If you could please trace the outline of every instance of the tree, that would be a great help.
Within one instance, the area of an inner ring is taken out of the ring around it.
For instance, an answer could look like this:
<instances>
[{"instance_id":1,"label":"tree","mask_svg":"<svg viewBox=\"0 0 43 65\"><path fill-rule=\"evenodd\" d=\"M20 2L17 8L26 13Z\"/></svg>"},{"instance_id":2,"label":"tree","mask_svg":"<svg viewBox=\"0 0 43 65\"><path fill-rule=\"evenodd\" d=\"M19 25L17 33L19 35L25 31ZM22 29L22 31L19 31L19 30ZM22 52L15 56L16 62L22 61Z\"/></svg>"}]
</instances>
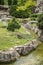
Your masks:
<instances>
[{"instance_id":1,"label":"tree","mask_svg":"<svg viewBox=\"0 0 43 65\"><path fill-rule=\"evenodd\" d=\"M12 5L12 0L8 0L8 5Z\"/></svg>"},{"instance_id":2,"label":"tree","mask_svg":"<svg viewBox=\"0 0 43 65\"><path fill-rule=\"evenodd\" d=\"M14 32L15 29L19 29L20 27L19 23L17 22L15 18L13 18L12 22L9 23L7 29L10 31Z\"/></svg>"}]
</instances>

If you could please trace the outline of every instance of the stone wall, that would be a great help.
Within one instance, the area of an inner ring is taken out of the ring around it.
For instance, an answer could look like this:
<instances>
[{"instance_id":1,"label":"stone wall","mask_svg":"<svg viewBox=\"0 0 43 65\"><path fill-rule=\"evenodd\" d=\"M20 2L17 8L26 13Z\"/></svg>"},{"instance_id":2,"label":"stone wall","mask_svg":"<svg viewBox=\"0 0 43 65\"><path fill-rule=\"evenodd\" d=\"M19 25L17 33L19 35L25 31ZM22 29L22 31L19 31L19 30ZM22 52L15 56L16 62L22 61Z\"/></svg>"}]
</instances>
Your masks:
<instances>
[{"instance_id":1,"label":"stone wall","mask_svg":"<svg viewBox=\"0 0 43 65\"><path fill-rule=\"evenodd\" d=\"M13 46L15 47L8 49L10 50L5 51L6 50L1 51L3 50L0 50L0 62L8 62L17 60L20 56L23 56L28 54L32 51L36 49L38 45L37 42L38 41L34 39L34 40L31 41L31 42L21 46Z\"/></svg>"},{"instance_id":2,"label":"stone wall","mask_svg":"<svg viewBox=\"0 0 43 65\"><path fill-rule=\"evenodd\" d=\"M22 46L19 46L15 47L16 50L19 54L24 56L25 55L26 55L31 52L31 51L36 49L38 45L36 40L35 39L33 40L29 43L26 44Z\"/></svg>"},{"instance_id":3,"label":"stone wall","mask_svg":"<svg viewBox=\"0 0 43 65\"><path fill-rule=\"evenodd\" d=\"M32 31L36 34L37 34L39 38L43 43L43 34L41 30L39 30L37 26L31 26L32 23L35 23L36 25L37 21L36 22L32 21L31 21L23 26L25 27L25 28Z\"/></svg>"}]
</instances>

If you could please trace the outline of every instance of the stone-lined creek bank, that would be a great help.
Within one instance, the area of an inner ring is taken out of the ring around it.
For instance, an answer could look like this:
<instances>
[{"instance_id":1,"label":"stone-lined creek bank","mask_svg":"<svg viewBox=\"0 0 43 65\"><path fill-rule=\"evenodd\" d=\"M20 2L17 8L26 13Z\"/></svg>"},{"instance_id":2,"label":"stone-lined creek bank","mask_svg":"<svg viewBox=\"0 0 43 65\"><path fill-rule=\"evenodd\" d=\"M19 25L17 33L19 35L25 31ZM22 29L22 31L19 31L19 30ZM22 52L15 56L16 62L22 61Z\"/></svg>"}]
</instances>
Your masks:
<instances>
[{"instance_id":1,"label":"stone-lined creek bank","mask_svg":"<svg viewBox=\"0 0 43 65\"><path fill-rule=\"evenodd\" d=\"M8 62L13 61L18 59L18 57L27 55L28 54L32 51L36 49L38 45L36 40L35 39L31 41L31 42L21 46L17 46L13 48L8 49L10 50L4 51L0 51L0 62Z\"/></svg>"},{"instance_id":2,"label":"stone-lined creek bank","mask_svg":"<svg viewBox=\"0 0 43 65\"><path fill-rule=\"evenodd\" d=\"M0 65L43 65L43 44L40 44L35 51L34 51L28 55L26 56L22 56L19 58L18 58L16 62L4 64L5 63L2 64L1 62Z\"/></svg>"}]
</instances>

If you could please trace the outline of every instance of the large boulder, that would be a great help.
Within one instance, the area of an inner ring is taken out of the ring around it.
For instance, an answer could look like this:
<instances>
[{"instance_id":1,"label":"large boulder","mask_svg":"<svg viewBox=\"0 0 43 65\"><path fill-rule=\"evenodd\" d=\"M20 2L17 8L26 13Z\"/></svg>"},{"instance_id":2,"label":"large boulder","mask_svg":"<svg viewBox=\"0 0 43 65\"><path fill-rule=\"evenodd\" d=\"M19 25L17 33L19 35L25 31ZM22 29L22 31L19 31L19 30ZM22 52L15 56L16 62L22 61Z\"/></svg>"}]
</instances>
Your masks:
<instances>
[{"instance_id":1,"label":"large boulder","mask_svg":"<svg viewBox=\"0 0 43 65\"><path fill-rule=\"evenodd\" d=\"M7 51L0 51L0 62L9 62L14 60L18 60L16 59L20 56L15 49L11 48Z\"/></svg>"}]
</instances>

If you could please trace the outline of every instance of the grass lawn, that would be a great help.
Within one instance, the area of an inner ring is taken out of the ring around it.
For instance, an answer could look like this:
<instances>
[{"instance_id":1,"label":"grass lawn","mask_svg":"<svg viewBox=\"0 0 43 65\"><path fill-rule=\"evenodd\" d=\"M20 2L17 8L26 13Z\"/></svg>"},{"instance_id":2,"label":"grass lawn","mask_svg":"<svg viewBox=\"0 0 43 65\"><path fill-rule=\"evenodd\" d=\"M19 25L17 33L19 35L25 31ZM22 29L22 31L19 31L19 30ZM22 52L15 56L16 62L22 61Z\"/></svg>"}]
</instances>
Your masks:
<instances>
[{"instance_id":1,"label":"grass lawn","mask_svg":"<svg viewBox=\"0 0 43 65\"><path fill-rule=\"evenodd\" d=\"M12 47L17 45L21 45L26 43L33 39L35 37L30 34L29 33L26 29L22 27L18 30L14 31L16 32L11 32L9 31L5 28L1 28L2 24L1 22L0 25L0 50L6 50ZM15 35L19 33L22 37L23 38L19 38L17 37L19 36Z\"/></svg>"}]
</instances>

